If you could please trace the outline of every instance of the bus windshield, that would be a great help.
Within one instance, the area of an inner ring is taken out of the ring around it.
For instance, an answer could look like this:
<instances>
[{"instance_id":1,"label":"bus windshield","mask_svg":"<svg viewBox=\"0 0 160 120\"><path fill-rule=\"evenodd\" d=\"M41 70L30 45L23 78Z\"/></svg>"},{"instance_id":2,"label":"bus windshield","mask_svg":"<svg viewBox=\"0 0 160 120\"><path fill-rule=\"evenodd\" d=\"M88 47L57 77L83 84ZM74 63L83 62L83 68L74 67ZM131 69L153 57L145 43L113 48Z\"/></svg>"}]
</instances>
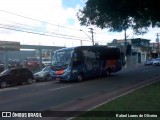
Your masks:
<instances>
[{"instance_id":1,"label":"bus windshield","mask_svg":"<svg viewBox=\"0 0 160 120\"><path fill-rule=\"evenodd\" d=\"M71 61L73 50L62 50L64 51L59 51L55 52L52 60L52 65L55 66L66 66L67 67L71 62Z\"/></svg>"}]
</instances>

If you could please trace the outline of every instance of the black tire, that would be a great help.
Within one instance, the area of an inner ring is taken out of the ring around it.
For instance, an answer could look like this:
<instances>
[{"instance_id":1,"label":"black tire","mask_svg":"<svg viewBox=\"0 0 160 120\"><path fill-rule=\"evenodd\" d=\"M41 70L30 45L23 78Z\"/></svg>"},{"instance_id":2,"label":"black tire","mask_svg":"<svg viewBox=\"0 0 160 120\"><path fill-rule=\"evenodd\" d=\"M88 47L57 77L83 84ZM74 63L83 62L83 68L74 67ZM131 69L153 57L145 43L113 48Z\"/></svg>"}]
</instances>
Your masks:
<instances>
[{"instance_id":1,"label":"black tire","mask_svg":"<svg viewBox=\"0 0 160 120\"><path fill-rule=\"evenodd\" d=\"M47 75L45 79L45 81L50 81L51 80L51 76L49 75Z\"/></svg>"},{"instance_id":2,"label":"black tire","mask_svg":"<svg viewBox=\"0 0 160 120\"><path fill-rule=\"evenodd\" d=\"M32 84L33 83L33 79L29 78L28 77L27 82L28 84Z\"/></svg>"},{"instance_id":3,"label":"black tire","mask_svg":"<svg viewBox=\"0 0 160 120\"><path fill-rule=\"evenodd\" d=\"M84 81L83 80L83 75L82 74L78 74L77 78L78 82Z\"/></svg>"},{"instance_id":4,"label":"black tire","mask_svg":"<svg viewBox=\"0 0 160 120\"><path fill-rule=\"evenodd\" d=\"M6 88L7 87L7 83L3 81L4 82L0 82L0 88Z\"/></svg>"}]
</instances>

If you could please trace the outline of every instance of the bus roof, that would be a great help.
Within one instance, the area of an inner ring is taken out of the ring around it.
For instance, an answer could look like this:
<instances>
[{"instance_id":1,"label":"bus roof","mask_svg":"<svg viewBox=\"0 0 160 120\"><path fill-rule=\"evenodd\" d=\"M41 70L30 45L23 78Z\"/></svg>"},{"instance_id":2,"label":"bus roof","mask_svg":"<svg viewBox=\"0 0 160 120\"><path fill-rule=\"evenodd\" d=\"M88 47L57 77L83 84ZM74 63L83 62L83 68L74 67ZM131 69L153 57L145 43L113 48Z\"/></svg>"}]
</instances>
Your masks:
<instances>
[{"instance_id":1,"label":"bus roof","mask_svg":"<svg viewBox=\"0 0 160 120\"><path fill-rule=\"evenodd\" d=\"M82 46L70 47L59 49L54 52L59 51L68 50L72 50L80 48L86 48L84 49L89 48L103 48L104 47L106 49L120 49L116 47L112 48L114 47L103 46L99 46L95 45L96 46Z\"/></svg>"}]
</instances>

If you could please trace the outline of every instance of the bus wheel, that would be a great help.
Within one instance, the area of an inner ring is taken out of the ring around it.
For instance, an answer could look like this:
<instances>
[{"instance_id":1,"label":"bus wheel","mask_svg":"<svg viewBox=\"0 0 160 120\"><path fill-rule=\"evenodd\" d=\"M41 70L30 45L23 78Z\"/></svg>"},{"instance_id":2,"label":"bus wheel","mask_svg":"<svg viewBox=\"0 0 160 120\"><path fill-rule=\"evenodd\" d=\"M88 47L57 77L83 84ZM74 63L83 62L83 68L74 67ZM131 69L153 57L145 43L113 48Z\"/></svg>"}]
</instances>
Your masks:
<instances>
[{"instance_id":1,"label":"bus wheel","mask_svg":"<svg viewBox=\"0 0 160 120\"><path fill-rule=\"evenodd\" d=\"M83 79L83 78L82 74L78 74L77 79L80 83Z\"/></svg>"},{"instance_id":2,"label":"bus wheel","mask_svg":"<svg viewBox=\"0 0 160 120\"><path fill-rule=\"evenodd\" d=\"M47 75L45 79L45 81L50 81L51 79L50 75Z\"/></svg>"}]
</instances>

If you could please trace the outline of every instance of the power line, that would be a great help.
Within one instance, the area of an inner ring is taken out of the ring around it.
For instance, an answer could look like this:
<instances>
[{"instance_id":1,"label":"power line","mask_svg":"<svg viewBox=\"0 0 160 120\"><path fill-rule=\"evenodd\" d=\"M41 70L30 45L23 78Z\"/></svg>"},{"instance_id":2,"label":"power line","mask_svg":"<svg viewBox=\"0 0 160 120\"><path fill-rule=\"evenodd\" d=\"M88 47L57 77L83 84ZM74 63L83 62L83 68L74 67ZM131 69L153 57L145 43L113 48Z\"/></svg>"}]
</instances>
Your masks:
<instances>
[{"instance_id":1,"label":"power line","mask_svg":"<svg viewBox=\"0 0 160 120\"><path fill-rule=\"evenodd\" d=\"M1 24L0 23L0 28L11 30L22 32L24 32L28 33L41 35L46 36L55 37L67 39L77 40L81 40L83 39L72 37L74 36L69 36L63 37L54 35L41 33L30 31L23 30L21 29L17 29L13 26L5 26ZM82 40L85 41L90 41L88 40ZM1 25L2 25L2 26L1 27Z\"/></svg>"},{"instance_id":2,"label":"power line","mask_svg":"<svg viewBox=\"0 0 160 120\"><path fill-rule=\"evenodd\" d=\"M0 10L0 11L10 14L21 17L23 18L32 20L37 21L42 23L46 23L50 25L52 25L58 27L69 29L77 31L79 31L79 29L70 28L65 26L55 24L43 21L32 18L21 15L14 13L4 10ZM97 32L96 34L105 34L103 33Z\"/></svg>"},{"instance_id":3,"label":"power line","mask_svg":"<svg viewBox=\"0 0 160 120\"><path fill-rule=\"evenodd\" d=\"M64 28L78 31L80 30L76 29L75 29L64 26L60 25L53 24L48 22L43 21L32 18L24 16L17 14L7 11L3 10L0 10L0 11L10 14L17 16L22 17L26 19L28 19L36 21L43 23L45 23L55 26Z\"/></svg>"},{"instance_id":4,"label":"power line","mask_svg":"<svg viewBox=\"0 0 160 120\"><path fill-rule=\"evenodd\" d=\"M72 37L73 40L74 38L80 40L85 39L83 38L78 38L74 36L71 36L67 35L54 32L50 33L52 32L47 31L44 33L37 33L33 32L34 30L35 32L35 30L28 28L21 28L19 29L24 29L31 30L31 31L21 30L14 30L17 28L15 27L14 29L12 28L6 28L8 29L17 31L30 33L42 35L51 36L53 37L53 35L49 35L47 34L52 34L59 35L59 38L63 38L67 37L68 40L68 37ZM79 29L75 29L60 25L54 24L47 22L39 20L32 18L17 14L4 10L0 10L0 12L8 13L9 14L20 17L27 19L34 20L32 21L37 21L43 23L44 23L55 26L59 28L59 27L72 30L77 31L79 31ZM25 27L25 26L29 27L33 27L28 25L18 23L14 22L17 24L21 25ZM37 32L44 32L44 29L43 29L39 27L37 27L39 31ZM93 31L89 31L92 33L92 42L94 45ZM82 40L85 41L90 41L88 40ZM64 36L66 37L61 37ZM99 32L98 34L100 34Z\"/></svg>"},{"instance_id":5,"label":"power line","mask_svg":"<svg viewBox=\"0 0 160 120\"><path fill-rule=\"evenodd\" d=\"M17 27L18 26L14 26L15 28L26 29L29 30L34 31L36 30L30 29L34 27L32 26L31 26L24 24L19 23L11 21L9 22L12 22L14 24L21 25ZM37 30L41 30L37 32L43 32L53 34L64 36L70 37L74 37L76 36L71 36L67 35L54 32L44 31L45 30L40 27L35 27L39 29ZM1 23L0 25L1 25L5 26L5 23L4 25L3 23L2 25ZM29 28L25 28L25 26L28 27L29 27ZM48 29L51 31L52 31L52 29ZM24 28L23 27L21 28L21 26L24 26ZM6 26L9 26L11 25L6 25ZM85 38L80 38L83 39ZM12 25L11 27L13 27Z\"/></svg>"},{"instance_id":6,"label":"power line","mask_svg":"<svg viewBox=\"0 0 160 120\"><path fill-rule=\"evenodd\" d=\"M43 21L42 21L35 19L24 16L13 13L3 10L0 10L1 11L14 15L28 19L29 19L40 22L45 23L56 26L65 28L73 30L75 30L79 31L79 30L71 28L70 28L63 26L53 24ZM72 37L76 37L74 36L70 36L66 35L53 32L51 33L54 34L63 36ZM32 26L27 25L18 23L16 22L11 21L11 22L24 26L25 26L29 27L27 26L32 27ZM40 33L41 32L43 32L41 30L44 30L39 27L36 28L40 29ZM31 30L33 29L28 29L27 27L27 30ZM88 40L84 40L82 41L86 41ZM85 38L80 38L83 39ZM26 29L26 28L25 27L25 29Z\"/></svg>"}]
</instances>

